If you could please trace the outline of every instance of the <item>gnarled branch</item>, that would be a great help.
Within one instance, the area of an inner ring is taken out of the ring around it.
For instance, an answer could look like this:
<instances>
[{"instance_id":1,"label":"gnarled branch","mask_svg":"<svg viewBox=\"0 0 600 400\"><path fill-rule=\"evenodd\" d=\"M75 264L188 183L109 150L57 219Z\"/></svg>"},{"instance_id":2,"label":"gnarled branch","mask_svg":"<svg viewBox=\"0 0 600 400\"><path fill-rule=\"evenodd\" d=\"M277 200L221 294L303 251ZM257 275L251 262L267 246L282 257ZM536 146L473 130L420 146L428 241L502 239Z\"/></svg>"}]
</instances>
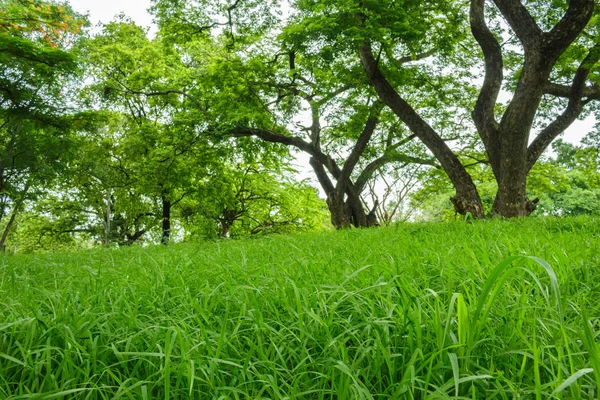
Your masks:
<instances>
[{"instance_id":1,"label":"gnarled branch","mask_svg":"<svg viewBox=\"0 0 600 400\"><path fill-rule=\"evenodd\" d=\"M485 60L485 77L472 117L485 146L489 151L496 146L491 144L491 140L499 129L499 125L494 116L494 111L501 87L503 78L503 66L502 51L500 43L490 30L486 23L484 10L485 0L472 0L470 11L470 23L472 33L482 49Z\"/></svg>"},{"instance_id":2,"label":"gnarled branch","mask_svg":"<svg viewBox=\"0 0 600 400\"><path fill-rule=\"evenodd\" d=\"M579 67L575 75L572 86L570 87L569 100L568 104L564 112L560 115L541 132L531 144L528 149L527 156L527 165L528 171L532 168L536 161L556 137L575 121L581 113L584 105L583 98L587 88L585 83L589 74L594 66L600 59L600 44L596 44L590 51Z\"/></svg>"}]
</instances>

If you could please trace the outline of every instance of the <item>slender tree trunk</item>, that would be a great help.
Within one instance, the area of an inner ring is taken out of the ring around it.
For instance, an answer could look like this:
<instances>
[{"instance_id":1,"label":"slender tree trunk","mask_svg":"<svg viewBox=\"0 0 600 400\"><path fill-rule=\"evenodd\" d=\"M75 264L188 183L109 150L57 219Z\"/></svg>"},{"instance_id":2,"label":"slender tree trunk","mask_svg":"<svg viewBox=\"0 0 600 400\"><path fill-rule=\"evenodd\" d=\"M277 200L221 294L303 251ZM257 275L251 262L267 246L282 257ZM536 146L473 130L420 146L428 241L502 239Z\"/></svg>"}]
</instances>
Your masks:
<instances>
[{"instance_id":1,"label":"slender tree trunk","mask_svg":"<svg viewBox=\"0 0 600 400\"><path fill-rule=\"evenodd\" d=\"M9 233L13 226L17 215L17 211L15 208L11 214L11 216L6 226L0 239L0 251L3 252L7 249L5 243Z\"/></svg>"},{"instance_id":2,"label":"slender tree trunk","mask_svg":"<svg viewBox=\"0 0 600 400\"><path fill-rule=\"evenodd\" d=\"M163 193L162 200L162 234L161 243L165 245L169 244L171 232L171 202L166 198Z\"/></svg>"},{"instance_id":3,"label":"slender tree trunk","mask_svg":"<svg viewBox=\"0 0 600 400\"><path fill-rule=\"evenodd\" d=\"M0 251L5 252L5 243L9 233L13 226L16 219L17 214L20 212L25 200L24 199L29 190L30 186L30 182L27 182L22 193L22 197L20 201L17 201L11 214L11 216L0 238ZM1 211L4 212L4 209Z\"/></svg>"},{"instance_id":4,"label":"slender tree trunk","mask_svg":"<svg viewBox=\"0 0 600 400\"><path fill-rule=\"evenodd\" d=\"M230 226L228 222L223 220L222 222L221 220L221 231L219 235L220 238L226 238L229 236Z\"/></svg>"},{"instance_id":5,"label":"slender tree trunk","mask_svg":"<svg viewBox=\"0 0 600 400\"><path fill-rule=\"evenodd\" d=\"M105 245L109 245L111 238L111 234L112 226L111 228L112 210L112 201L111 197L113 196L108 196L106 199L106 209L104 215L105 228L104 231L104 241Z\"/></svg>"}]
</instances>

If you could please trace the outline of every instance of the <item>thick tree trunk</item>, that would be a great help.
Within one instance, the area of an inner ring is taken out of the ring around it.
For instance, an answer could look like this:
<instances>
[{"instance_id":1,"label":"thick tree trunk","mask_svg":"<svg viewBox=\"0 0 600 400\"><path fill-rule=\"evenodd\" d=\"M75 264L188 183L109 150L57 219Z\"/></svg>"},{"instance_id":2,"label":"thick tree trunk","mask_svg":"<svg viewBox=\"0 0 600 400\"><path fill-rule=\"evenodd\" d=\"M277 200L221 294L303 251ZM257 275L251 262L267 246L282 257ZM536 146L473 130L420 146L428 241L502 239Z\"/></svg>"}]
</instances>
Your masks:
<instances>
[{"instance_id":1,"label":"thick tree trunk","mask_svg":"<svg viewBox=\"0 0 600 400\"><path fill-rule=\"evenodd\" d=\"M337 229L345 229L351 226L363 228L377 225L377 219L375 215L371 216L366 212L358 194L354 193L354 186L350 180L344 184L340 182L334 187L331 181L327 175L324 166L313 158L311 164L327 197L327 204L330 212L332 225Z\"/></svg>"},{"instance_id":2,"label":"thick tree trunk","mask_svg":"<svg viewBox=\"0 0 600 400\"><path fill-rule=\"evenodd\" d=\"M343 193L339 194L335 193L328 196L327 203L330 211L332 224L338 229L344 229L353 226L357 228L363 228L377 226L379 225L377 217L374 211L369 212L365 210L364 206L357 195Z\"/></svg>"},{"instance_id":3,"label":"thick tree trunk","mask_svg":"<svg viewBox=\"0 0 600 400\"><path fill-rule=\"evenodd\" d=\"M327 199L327 204L330 212L332 225L337 229L342 229L349 228L352 224L352 213L346 202L344 200L344 195L340 196L336 196L335 194L331 194Z\"/></svg>"},{"instance_id":4,"label":"thick tree trunk","mask_svg":"<svg viewBox=\"0 0 600 400\"><path fill-rule=\"evenodd\" d=\"M163 194L162 199L162 232L161 243L165 245L169 244L171 233L171 202Z\"/></svg>"},{"instance_id":5,"label":"thick tree trunk","mask_svg":"<svg viewBox=\"0 0 600 400\"><path fill-rule=\"evenodd\" d=\"M532 120L532 116L525 114L513 114L513 120L508 122L505 118L500 126L499 134L496 139L500 145L496 157L490 154L490 162L498 185L498 189L492 211L493 215L508 218L529 216L535 210L537 202L529 201L526 194L526 187L528 170L527 165L527 139ZM525 105L532 98L525 98L523 102L523 109ZM513 102L513 106L518 103Z\"/></svg>"},{"instance_id":6,"label":"thick tree trunk","mask_svg":"<svg viewBox=\"0 0 600 400\"><path fill-rule=\"evenodd\" d=\"M526 176L523 172L517 175L509 176L497 175L498 189L493 207L493 215L501 216L506 218L521 217L529 216L536 208L539 199L535 199L531 201L527 198L526 191Z\"/></svg>"},{"instance_id":7,"label":"thick tree trunk","mask_svg":"<svg viewBox=\"0 0 600 400\"><path fill-rule=\"evenodd\" d=\"M338 197L333 196L329 196L327 200L328 207L331 215L331 221L336 229L344 229L353 226L357 228L362 228L378 226L378 222L377 217L374 212L367 213L362 204L359 200L352 200L349 198L340 201Z\"/></svg>"},{"instance_id":8,"label":"thick tree trunk","mask_svg":"<svg viewBox=\"0 0 600 400\"><path fill-rule=\"evenodd\" d=\"M484 211L480 196L469 175L469 179L461 179L451 180L456 192L455 196L451 197L450 199L454 206L456 212L461 215L471 215L473 218L480 219L484 218Z\"/></svg>"}]
</instances>

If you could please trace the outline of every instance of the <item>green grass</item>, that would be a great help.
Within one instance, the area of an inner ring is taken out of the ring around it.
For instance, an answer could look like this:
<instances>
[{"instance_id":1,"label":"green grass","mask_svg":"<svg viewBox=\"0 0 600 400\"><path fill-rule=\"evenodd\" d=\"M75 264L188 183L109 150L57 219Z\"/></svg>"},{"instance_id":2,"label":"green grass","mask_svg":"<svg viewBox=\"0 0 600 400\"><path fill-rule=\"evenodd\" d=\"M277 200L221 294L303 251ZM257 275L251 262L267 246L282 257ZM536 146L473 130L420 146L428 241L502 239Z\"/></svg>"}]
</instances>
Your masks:
<instances>
[{"instance_id":1,"label":"green grass","mask_svg":"<svg viewBox=\"0 0 600 400\"><path fill-rule=\"evenodd\" d=\"M99 249L85 252L0 257L0 398L19 399L405 399L440 398L497 399L597 398L600 381L600 219L571 218L463 223L401 225L389 228L309 235L116 250Z\"/></svg>"}]
</instances>

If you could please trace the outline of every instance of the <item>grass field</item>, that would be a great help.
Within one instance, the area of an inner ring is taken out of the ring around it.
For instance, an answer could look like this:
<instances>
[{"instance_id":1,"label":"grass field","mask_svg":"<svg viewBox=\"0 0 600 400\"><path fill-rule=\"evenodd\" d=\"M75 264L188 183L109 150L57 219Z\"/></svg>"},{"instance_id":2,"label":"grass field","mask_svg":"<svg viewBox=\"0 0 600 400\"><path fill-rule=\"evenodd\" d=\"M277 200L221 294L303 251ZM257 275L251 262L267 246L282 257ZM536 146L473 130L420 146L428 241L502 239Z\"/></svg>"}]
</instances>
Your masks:
<instances>
[{"instance_id":1,"label":"grass field","mask_svg":"<svg viewBox=\"0 0 600 400\"><path fill-rule=\"evenodd\" d=\"M307 235L116 250L101 249L77 253L4 256L0 259L0 399L406 399L441 398L498 399L597 398L600 385L600 219L570 218L433 224L407 224L386 228Z\"/></svg>"}]
</instances>

